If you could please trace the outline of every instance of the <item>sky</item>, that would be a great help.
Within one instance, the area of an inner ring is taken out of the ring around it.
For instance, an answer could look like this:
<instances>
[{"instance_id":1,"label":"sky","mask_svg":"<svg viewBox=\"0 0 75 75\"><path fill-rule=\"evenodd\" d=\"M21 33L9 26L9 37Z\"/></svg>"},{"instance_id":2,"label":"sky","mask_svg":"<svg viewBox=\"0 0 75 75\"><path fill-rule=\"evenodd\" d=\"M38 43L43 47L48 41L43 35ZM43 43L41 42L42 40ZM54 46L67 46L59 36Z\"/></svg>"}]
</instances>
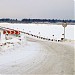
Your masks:
<instances>
[{"instance_id":1,"label":"sky","mask_svg":"<svg viewBox=\"0 0 75 75\"><path fill-rule=\"evenodd\" d=\"M51 19L74 19L74 0L0 0L0 18L15 18L19 19L26 18L39 18L44 19L42 18Z\"/></svg>"}]
</instances>

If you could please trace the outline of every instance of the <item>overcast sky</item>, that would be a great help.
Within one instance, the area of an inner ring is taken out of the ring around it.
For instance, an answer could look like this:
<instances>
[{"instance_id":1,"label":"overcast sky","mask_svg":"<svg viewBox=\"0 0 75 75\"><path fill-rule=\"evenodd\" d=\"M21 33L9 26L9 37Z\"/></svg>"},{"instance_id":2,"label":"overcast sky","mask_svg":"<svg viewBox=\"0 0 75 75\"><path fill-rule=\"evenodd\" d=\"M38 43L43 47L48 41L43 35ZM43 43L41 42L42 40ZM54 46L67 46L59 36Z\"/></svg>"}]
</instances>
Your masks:
<instances>
[{"instance_id":1,"label":"overcast sky","mask_svg":"<svg viewBox=\"0 0 75 75\"><path fill-rule=\"evenodd\" d=\"M49 18L54 19L52 18L57 19L73 19L74 17L74 0L0 0L0 18L15 18L19 19L26 18Z\"/></svg>"}]
</instances>

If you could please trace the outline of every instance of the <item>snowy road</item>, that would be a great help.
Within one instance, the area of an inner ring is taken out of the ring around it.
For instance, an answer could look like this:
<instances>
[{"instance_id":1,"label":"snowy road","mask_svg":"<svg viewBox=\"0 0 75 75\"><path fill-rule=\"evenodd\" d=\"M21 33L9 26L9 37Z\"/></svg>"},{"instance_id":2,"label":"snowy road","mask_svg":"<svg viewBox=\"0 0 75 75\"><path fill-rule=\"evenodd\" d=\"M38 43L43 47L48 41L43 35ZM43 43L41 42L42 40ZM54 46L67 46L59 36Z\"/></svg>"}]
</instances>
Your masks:
<instances>
[{"instance_id":1,"label":"snowy road","mask_svg":"<svg viewBox=\"0 0 75 75\"><path fill-rule=\"evenodd\" d=\"M18 48L14 48L17 50L12 50L14 51L10 52L10 54L6 53L5 55L0 55L0 74L33 74L31 75L35 74L33 75L37 74L48 75L46 74L52 75L56 75L54 74L61 75L73 75L74 69L74 47L70 47L70 46L58 43L51 42L45 41L36 40L28 38L27 40L30 42L27 42L27 46L24 45L24 44L21 46L16 47Z\"/></svg>"}]
</instances>

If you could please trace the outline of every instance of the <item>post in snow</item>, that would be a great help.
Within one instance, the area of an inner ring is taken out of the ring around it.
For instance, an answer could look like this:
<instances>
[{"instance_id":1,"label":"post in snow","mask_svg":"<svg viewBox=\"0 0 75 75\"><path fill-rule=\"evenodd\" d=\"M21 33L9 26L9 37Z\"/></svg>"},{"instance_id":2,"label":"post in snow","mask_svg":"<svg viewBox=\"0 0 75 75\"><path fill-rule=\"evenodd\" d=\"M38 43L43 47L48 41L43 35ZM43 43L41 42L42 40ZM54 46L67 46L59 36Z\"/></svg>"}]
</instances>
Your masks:
<instances>
[{"instance_id":1,"label":"post in snow","mask_svg":"<svg viewBox=\"0 0 75 75\"><path fill-rule=\"evenodd\" d=\"M65 21L64 23L62 23L63 28L64 26L64 41L65 39L65 28L67 27L67 23Z\"/></svg>"}]
</instances>

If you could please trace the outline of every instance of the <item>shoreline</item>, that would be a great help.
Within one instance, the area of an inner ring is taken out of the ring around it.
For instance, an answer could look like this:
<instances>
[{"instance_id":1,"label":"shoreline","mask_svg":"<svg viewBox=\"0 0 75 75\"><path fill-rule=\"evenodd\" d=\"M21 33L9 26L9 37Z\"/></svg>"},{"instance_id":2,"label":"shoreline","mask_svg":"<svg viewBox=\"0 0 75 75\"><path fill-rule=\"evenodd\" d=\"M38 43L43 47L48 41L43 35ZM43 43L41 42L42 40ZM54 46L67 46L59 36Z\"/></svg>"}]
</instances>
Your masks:
<instances>
[{"instance_id":1,"label":"shoreline","mask_svg":"<svg viewBox=\"0 0 75 75\"><path fill-rule=\"evenodd\" d=\"M0 22L0 24L39 24L37 25L41 24L45 24L54 25L62 25L62 23L14 23L4 22ZM75 25L75 23L68 23L68 25Z\"/></svg>"}]
</instances>

